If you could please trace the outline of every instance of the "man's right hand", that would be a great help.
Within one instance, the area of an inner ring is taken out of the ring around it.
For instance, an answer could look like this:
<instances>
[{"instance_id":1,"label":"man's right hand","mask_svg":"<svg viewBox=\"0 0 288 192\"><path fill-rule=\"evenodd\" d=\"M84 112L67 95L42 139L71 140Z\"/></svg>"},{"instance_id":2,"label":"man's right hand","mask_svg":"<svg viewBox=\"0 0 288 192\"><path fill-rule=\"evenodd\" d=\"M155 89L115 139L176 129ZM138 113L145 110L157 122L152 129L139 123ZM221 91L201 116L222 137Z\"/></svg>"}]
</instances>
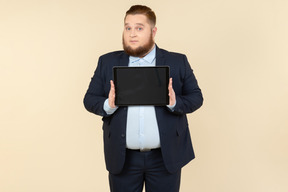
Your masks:
<instances>
[{"instance_id":1,"label":"man's right hand","mask_svg":"<svg viewBox=\"0 0 288 192\"><path fill-rule=\"evenodd\" d=\"M109 93L108 99L109 103L108 101L110 107L112 108L116 108L115 103L115 88L113 80L110 80L110 85L111 85Z\"/></svg>"}]
</instances>

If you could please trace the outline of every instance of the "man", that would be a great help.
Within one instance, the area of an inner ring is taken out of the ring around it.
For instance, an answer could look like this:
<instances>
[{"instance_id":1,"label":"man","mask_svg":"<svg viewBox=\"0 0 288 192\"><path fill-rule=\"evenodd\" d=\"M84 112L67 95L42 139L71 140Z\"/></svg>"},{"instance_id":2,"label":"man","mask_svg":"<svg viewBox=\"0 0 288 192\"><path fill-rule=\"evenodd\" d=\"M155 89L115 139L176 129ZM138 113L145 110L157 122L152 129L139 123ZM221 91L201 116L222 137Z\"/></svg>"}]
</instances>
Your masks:
<instances>
[{"instance_id":1,"label":"man","mask_svg":"<svg viewBox=\"0 0 288 192\"><path fill-rule=\"evenodd\" d=\"M154 40L157 30L155 26L156 22L156 17L153 11L148 7L139 5L135 5L128 10L124 19L123 44L124 51L119 51L106 54L100 57L97 68L91 81L84 99L84 104L87 110L98 115L103 116L103 131L104 147L106 167L109 172L110 191L115 192L135 192L142 191L144 182L146 191L157 192L174 192L179 191L180 183L181 168L194 158L194 152L192 147L186 114L194 112L201 106L203 101L202 94L192 70L185 55L174 53L158 48L155 44ZM163 66L161 65L169 66L171 76L168 87L169 93L169 105L165 106L137 106L119 107L115 105L115 89L112 74L112 68L115 66Z\"/></svg>"}]
</instances>

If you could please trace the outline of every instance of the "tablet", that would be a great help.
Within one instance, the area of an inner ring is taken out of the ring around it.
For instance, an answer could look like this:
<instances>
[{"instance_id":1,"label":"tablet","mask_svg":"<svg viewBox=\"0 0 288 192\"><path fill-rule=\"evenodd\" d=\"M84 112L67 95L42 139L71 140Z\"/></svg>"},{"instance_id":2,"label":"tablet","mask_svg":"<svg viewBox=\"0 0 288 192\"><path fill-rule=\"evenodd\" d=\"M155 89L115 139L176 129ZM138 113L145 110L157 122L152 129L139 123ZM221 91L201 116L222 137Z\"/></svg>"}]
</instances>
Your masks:
<instances>
[{"instance_id":1,"label":"tablet","mask_svg":"<svg viewBox=\"0 0 288 192\"><path fill-rule=\"evenodd\" d=\"M119 106L140 105L144 105L163 106L169 104L168 87L169 79L169 66L142 67L123 67L117 66L113 68L113 72L116 98L115 96L115 105Z\"/></svg>"}]
</instances>

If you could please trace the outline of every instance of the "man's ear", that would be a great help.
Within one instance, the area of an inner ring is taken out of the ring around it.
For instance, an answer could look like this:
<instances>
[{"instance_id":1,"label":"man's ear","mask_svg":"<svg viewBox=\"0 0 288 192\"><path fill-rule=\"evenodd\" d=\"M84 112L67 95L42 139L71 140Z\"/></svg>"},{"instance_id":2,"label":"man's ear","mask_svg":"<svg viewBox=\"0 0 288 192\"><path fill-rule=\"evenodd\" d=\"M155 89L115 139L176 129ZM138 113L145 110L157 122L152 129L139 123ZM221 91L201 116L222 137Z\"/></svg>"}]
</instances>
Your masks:
<instances>
[{"instance_id":1,"label":"man's ear","mask_svg":"<svg viewBox=\"0 0 288 192\"><path fill-rule=\"evenodd\" d=\"M154 27L152 30L153 39L156 35L157 29L157 28L158 27Z\"/></svg>"}]
</instances>

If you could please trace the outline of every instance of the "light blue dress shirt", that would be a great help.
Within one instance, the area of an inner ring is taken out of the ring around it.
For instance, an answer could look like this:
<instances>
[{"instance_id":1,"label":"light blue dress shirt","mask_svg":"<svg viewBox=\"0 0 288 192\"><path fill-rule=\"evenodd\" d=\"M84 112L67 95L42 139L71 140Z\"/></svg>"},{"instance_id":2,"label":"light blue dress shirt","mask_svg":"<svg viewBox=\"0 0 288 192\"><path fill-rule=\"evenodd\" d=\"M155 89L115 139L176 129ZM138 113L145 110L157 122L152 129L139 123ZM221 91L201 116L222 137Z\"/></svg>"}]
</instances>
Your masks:
<instances>
[{"instance_id":1,"label":"light blue dress shirt","mask_svg":"<svg viewBox=\"0 0 288 192\"><path fill-rule=\"evenodd\" d=\"M126 147L130 149L152 149L160 147L160 139L158 126L156 117L155 108L154 106L129 106L128 109L127 116L126 139ZM145 57L141 58L130 56L129 59L129 67L138 67L155 66L156 52L156 46L154 46L153 50L148 54ZM113 114L117 109L117 107L113 109L108 105L108 100L107 98L104 104L104 109L107 114ZM167 106L172 110L174 106Z\"/></svg>"},{"instance_id":2,"label":"light blue dress shirt","mask_svg":"<svg viewBox=\"0 0 288 192\"><path fill-rule=\"evenodd\" d=\"M127 118L126 141L127 148L132 149L151 149L160 147L160 139L155 110L154 106L129 106L128 109ZM138 67L155 66L155 61L156 51L155 46L153 50L143 58L139 58L130 56L129 61L129 67Z\"/></svg>"}]
</instances>

